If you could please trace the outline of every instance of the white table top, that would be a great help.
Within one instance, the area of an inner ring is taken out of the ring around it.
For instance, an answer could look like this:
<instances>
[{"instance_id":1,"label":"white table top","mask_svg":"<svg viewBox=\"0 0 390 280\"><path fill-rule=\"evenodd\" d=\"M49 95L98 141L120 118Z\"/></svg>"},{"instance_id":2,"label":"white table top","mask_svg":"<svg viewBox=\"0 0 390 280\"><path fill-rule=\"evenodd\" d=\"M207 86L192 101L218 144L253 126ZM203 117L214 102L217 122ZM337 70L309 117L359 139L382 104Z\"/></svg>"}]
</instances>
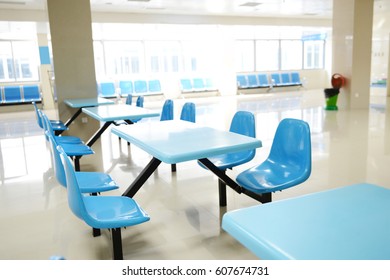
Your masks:
<instances>
[{"instance_id":1,"label":"white table top","mask_svg":"<svg viewBox=\"0 0 390 280\"><path fill-rule=\"evenodd\" d=\"M154 117L159 116L161 112L157 112L157 111L135 106L123 104L116 104L112 105L102 105L95 107L82 108L82 112L100 121L107 122L107 121L128 120L139 118Z\"/></svg>"},{"instance_id":2,"label":"white table top","mask_svg":"<svg viewBox=\"0 0 390 280\"><path fill-rule=\"evenodd\" d=\"M95 106L110 104L115 104L115 102L114 101L103 98L98 97L96 98L92 98L68 99L64 100L64 103L68 105L69 107L74 108L92 107Z\"/></svg>"},{"instance_id":3,"label":"white table top","mask_svg":"<svg viewBox=\"0 0 390 280\"><path fill-rule=\"evenodd\" d=\"M311 260L376 260L381 259L390 260L390 189L385 188L370 184L357 184L349 186L278 201L228 212L223 216L222 228L244 245L261 259L288 259Z\"/></svg>"},{"instance_id":4,"label":"white table top","mask_svg":"<svg viewBox=\"0 0 390 280\"><path fill-rule=\"evenodd\" d=\"M138 123L130 126L120 126L112 128L112 132L123 139L137 146L163 162L170 164L211 157L216 155L247 150L258 148L262 145L261 141L257 139L226 131L218 130L213 128L201 126L191 122L176 120L171 121L154 121L142 123Z\"/></svg>"}]
</instances>

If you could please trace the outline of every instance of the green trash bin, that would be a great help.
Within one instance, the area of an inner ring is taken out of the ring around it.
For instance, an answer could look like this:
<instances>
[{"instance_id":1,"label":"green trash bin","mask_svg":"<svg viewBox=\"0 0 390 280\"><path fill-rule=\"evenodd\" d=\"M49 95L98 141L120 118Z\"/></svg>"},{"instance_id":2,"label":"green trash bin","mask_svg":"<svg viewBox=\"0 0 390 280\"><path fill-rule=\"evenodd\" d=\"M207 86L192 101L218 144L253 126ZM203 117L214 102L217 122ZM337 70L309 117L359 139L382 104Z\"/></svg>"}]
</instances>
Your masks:
<instances>
[{"instance_id":1,"label":"green trash bin","mask_svg":"<svg viewBox=\"0 0 390 280\"><path fill-rule=\"evenodd\" d=\"M337 103L338 96L339 92L340 92L338 88L327 88L324 90L326 102L325 110L338 110Z\"/></svg>"}]
</instances>

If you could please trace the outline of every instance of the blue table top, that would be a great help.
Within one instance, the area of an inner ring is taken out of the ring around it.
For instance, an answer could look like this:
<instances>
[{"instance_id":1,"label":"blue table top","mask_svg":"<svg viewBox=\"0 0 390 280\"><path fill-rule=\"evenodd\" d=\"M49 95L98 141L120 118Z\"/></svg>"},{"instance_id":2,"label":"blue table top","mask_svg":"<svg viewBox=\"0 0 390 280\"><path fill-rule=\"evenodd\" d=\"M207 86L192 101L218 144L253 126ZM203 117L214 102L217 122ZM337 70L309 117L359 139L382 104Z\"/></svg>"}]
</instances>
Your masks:
<instances>
[{"instance_id":1,"label":"blue table top","mask_svg":"<svg viewBox=\"0 0 390 280\"><path fill-rule=\"evenodd\" d=\"M222 223L222 228L239 241L261 259L289 259L312 260L367 260L390 259L390 189L385 188L370 184L359 184L321 192L233 211L225 214Z\"/></svg>"},{"instance_id":2,"label":"blue table top","mask_svg":"<svg viewBox=\"0 0 390 280\"><path fill-rule=\"evenodd\" d=\"M199 159L227 153L253 149L261 147L261 141L257 139L226 131L223 131L208 127L201 126L191 122L176 120L171 121L154 121L142 123L138 123L130 126L120 126L112 128L112 132L123 139L137 146L161 161L170 164Z\"/></svg>"},{"instance_id":3,"label":"blue table top","mask_svg":"<svg viewBox=\"0 0 390 280\"><path fill-rule=\"evenodd\" d=\"M74 108L79 108L96 106L110 104L115 104L115 102L114 101L103 98L98 97L96 98L88 98L72 99L68 99L64 100L64 103L68 105L69 107Z\"/></svg>"},{"instance_id":4,"label":"blue table top","mask_svg":"<svg viewBox=\"0 0 390 280\"><path fill-rule=\"evenodd\" d=\"M107 121L128 120L139 118L154 117L159 116L161 112L159 112L141 107L123 104L116 104L112 105L102 105L95 107L82 108L82 112L100 121L107 122Z\"/></svg>"}]
</instances>

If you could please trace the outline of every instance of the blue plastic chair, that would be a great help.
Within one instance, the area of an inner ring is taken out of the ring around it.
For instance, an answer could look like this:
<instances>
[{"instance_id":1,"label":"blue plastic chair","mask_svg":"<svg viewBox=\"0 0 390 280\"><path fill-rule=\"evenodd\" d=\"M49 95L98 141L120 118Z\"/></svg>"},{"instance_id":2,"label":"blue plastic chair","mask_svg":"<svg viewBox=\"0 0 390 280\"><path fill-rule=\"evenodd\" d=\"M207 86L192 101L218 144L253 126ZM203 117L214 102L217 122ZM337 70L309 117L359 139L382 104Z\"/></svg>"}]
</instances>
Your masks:
<instances>
[{"instance_id":1,"label":"blue plastic chair","mask_svg":"<svg viewBox=\"0 0 390 280\"><path fill-rule=\"evenodd\" d=\"M119 83L120 93L122 97L130 94L130 95L134 93L133 82L131 81L119 81Z\"/></svg>"},{"instance_id":2,"label":"blue plastic chair","mask_svg":"<svg viewBox=\"0 0 390 280\"><path fill-rule=\"evenodd\" d=\"M274 137L269 156L264 162L239 174L236 179L239 185L243 187L245 193L259 195L269 195L268 202L271 202L271 192L280 191L297 185L307 180L311 173L311 138L309 125L305 121L288 118L282 120L279 124Z\"/></svg>"},{"instance_id":3,"label":"blue plastic chair","mask_svg":"<svg viewBox=\"0 0 390 280\"><path fill-rule=\"evenodd\" d=\"M40 89L38 85L24 85L22 86L23 92L23 96L24 102L30 102L35 101L40 102L41 100L41 94Z\"/></svg>"},{"instance_id":4,"label":"blue plastic chair","mask_svg":"<svg viewBox=\"0 0 390 280\"><path fill-rule=\"evenodd\" d=\"M259 83L256 75L255 74L251 74L247 76L248 80L248 85L250 88L254 88L259 87Z\"/></svg>"},{"instance_id":5,"label":"blue plastic chair","mask_svg":"<svg viewBox=\"0 0 390 280\"><path fill-rule=\"evenodd\" d=\"M81 193L89 193L96 194L102 192L118 189L119 187L109 174L98 172L80 172L75 173L80 189ZM46 134L49 140L54 172L57 180L63 187L67 187L65 172L57 147L56 141L50 133L46 132Z\"/></svg>"},{"instance_id":6,"label":"blue plastic chair","mask_svg":"<svg viewBox=\"0 0 390 280\"><path fill-rule=\"evenodd\" d=\"M187 102L183 105L180 117L181 120L183 120L195 123L196 121L196 107L194 103L190 102Z\"/></svg>"},{"instance_id":7,"label":"blue plastic chair","mask_svg":"<svg viewBox=\"0 0 390 280\"><path fill-rule=\"evenodd\" d=\"M149 80L148 83L148 92L151 93L157 94L162 92L161 88L161 84L159 80Z\"/></svg>"},{"instance_id":8,"label":"blue plastic chair","mask_svg":"<svg viewBox=\"0 0 390 280\"><path fill-rule=\"evenodd\" d=\"M62 121L58 120L49 120L56 135L58 135L62 133L63 131L68 130L68 128ZM36 119L38 124L40 128L44 129L43 123L38 111L38 108L35 102L32 102L36 115Z\"/></svg>"},{"instance_id":9,"label":"blue plastic chair","mask_svg":"<svg viewBox=\"0 0 390 280\"><path fill-rule=\"evenodd\" d=\"M248 82L247 77L246 75L237 75L236 77L237 83L237 87L240 88L248 88L249 86Z\"/></svg>"},{"instance_id":10,"label":"blue plastic chair","mask_svg":"<svg viewBox=\"0 0 390 280\"><path fill-rule=\"evenodd\" d=\"M38 114L43 121L42 122L44 127L44 131L47 132L52 135L58 144L79 144L84 143L79 137L73 136L56 136L54 131L52 125L49 120L45 113L39 109L38 110ZM47 136L46 139L48 140Z\"/></svg>"},{"instance_id":11,"label":"blue plastic chair","mask_svg":"<svg viewBox=\"0 0 390 280\"><path fill-rule=\"evenodd\" d=\"M94 154L94 152L91 147L83 143L63 143L59 144L55 138L56 145L61 145L66 152L68 156L70 156L74 161L75 165L75 169L76 171L80 171L80 165L79 161L82 156L87 155ZM49 126L50 125L47 118L42 118L44 119L42 120L46 122L45 126Z\"/></svg>"},{"instance_id":12,"label":"blue plastic chair","mask_svg":"<svg viewBox=\"0 0 390 280\"><path fill-rule=\"evenodd\" d=\"M217 168L224 172L228 169L230 169L248 162L253 159L256 153L255 149L245 151L226 154L221 155L208 158ZM237 111L233 117L229 131L235 133L255 138L256 136L255 119L254 115L250 112L244 111ZM219 198L220 206L226 206L226 184L221 180L219 180ZM202 167L206 168L202 163L198 162Z\"/></svg>"},{"instance_id":13,"label":"blue plastic chair","mask_svg":"<svg viewBox=\"0 0 390 280\"><path fill-rule=\"evenodd\" d=\"M194 90L192 84L191 80L189 79L180 79L180 84L182 93L183 92L192 92Z\"/></svg>"},{"instance_id":14,"label":"blue plastic chair","mask_svg":"<svg viewBox=\"0 0 390 280\"><path fill-rule=\"evenodd\" d=\"M77 178L71 162L61 145L57 147L65 170L67 186L68 204L74 215L93 228L100 229L110 229L112 235L113 257L116 260L122 260L123 258L121 230L122 227L127 227L140 224L150 220L150 218L138 204L131 198L124 196L86 196L81 193Z\"/></svg>"},{"instance_id":15,"label":"blue plastic chair","mask_svg":"<svg viewBox=\"0 0 390 280\"><path fill-rule=\"evenodd\" d=\"M144 96L138 96L136 102L136 106L139 107L143 107L144 105ZM126 99L126 103L127 105L131 105L132 103L132 95L129 94ZM129 124L125 121L121 120L115 122L115 125L125 125ZM143 118L139 118L135 119L132 119L131 122L135 123L141 120ZM121 139L121 137L117 137L119 138L120 141ZM130 145L130 142L128 142L128 145Z\"/></svg>"},{"instance_id":16,"label":"blue plastic chair","mask_svg":"<svg viewBox=\"0 0 390 280\"><path fill-rule=\"evenodd\" d=\"M144 80L136 80L134 83L134 90L135 94L143 94L147 93L148 89L147 88L147 82Z\"/></svg>"},{"instance_id":17,"label":"blue plastic chair","mask_svg":"<svg viewBox=\"0 0 390 280\"><path fill-rule=\"evenodd\" d=\"M100 97L109 98L117 97L116 92L116 88L114 82L103 82L98 85L99 93L99 95Z\"/></svg>"},{"instance_id":18,"label":"blue plastic chair","mask_svg":"<svg viewBox=\"0 0 390 280\"><path fill-rule=\"evenodd\" d=\"M19 86L4 86L4 102L7 103L19 103L23 102L21 92L21 87Z\"/></svg>"},{"instance_id":19,"label":"blue plastic chair","mask_svg":"<svg viewBox=\"0 0 390 280\"><path fill-rule=\"evenodd\" d=\"M160 117L160 121L173 120L174 116L174 104L172 100L171 99L167 99L164 103L163 105L162 112Z\"/></svg>"}]
</instances>

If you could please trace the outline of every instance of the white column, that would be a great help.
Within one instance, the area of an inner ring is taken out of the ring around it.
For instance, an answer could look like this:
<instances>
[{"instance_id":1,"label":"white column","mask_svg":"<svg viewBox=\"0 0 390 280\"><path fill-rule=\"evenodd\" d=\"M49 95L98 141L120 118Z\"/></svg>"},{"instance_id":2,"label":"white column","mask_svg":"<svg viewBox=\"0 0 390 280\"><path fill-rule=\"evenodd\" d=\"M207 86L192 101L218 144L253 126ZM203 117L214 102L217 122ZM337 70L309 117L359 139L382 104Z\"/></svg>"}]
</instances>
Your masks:
<instances>
[{"instance_id":1,"label":"white column","mask_svg":"<svg viewBox=\"0 0 390 280\"><path fill-rule=\"evenodd\" d=\"M346 86L341 91L338 100L339 104L339 108L345 108L356 109L369 107L370 89L371 59L372 32L373 18L373 4L374 0L335 0L333 4L333 48L332 73L339 73L347 78Z\"/></svg>"}]
</instances>

